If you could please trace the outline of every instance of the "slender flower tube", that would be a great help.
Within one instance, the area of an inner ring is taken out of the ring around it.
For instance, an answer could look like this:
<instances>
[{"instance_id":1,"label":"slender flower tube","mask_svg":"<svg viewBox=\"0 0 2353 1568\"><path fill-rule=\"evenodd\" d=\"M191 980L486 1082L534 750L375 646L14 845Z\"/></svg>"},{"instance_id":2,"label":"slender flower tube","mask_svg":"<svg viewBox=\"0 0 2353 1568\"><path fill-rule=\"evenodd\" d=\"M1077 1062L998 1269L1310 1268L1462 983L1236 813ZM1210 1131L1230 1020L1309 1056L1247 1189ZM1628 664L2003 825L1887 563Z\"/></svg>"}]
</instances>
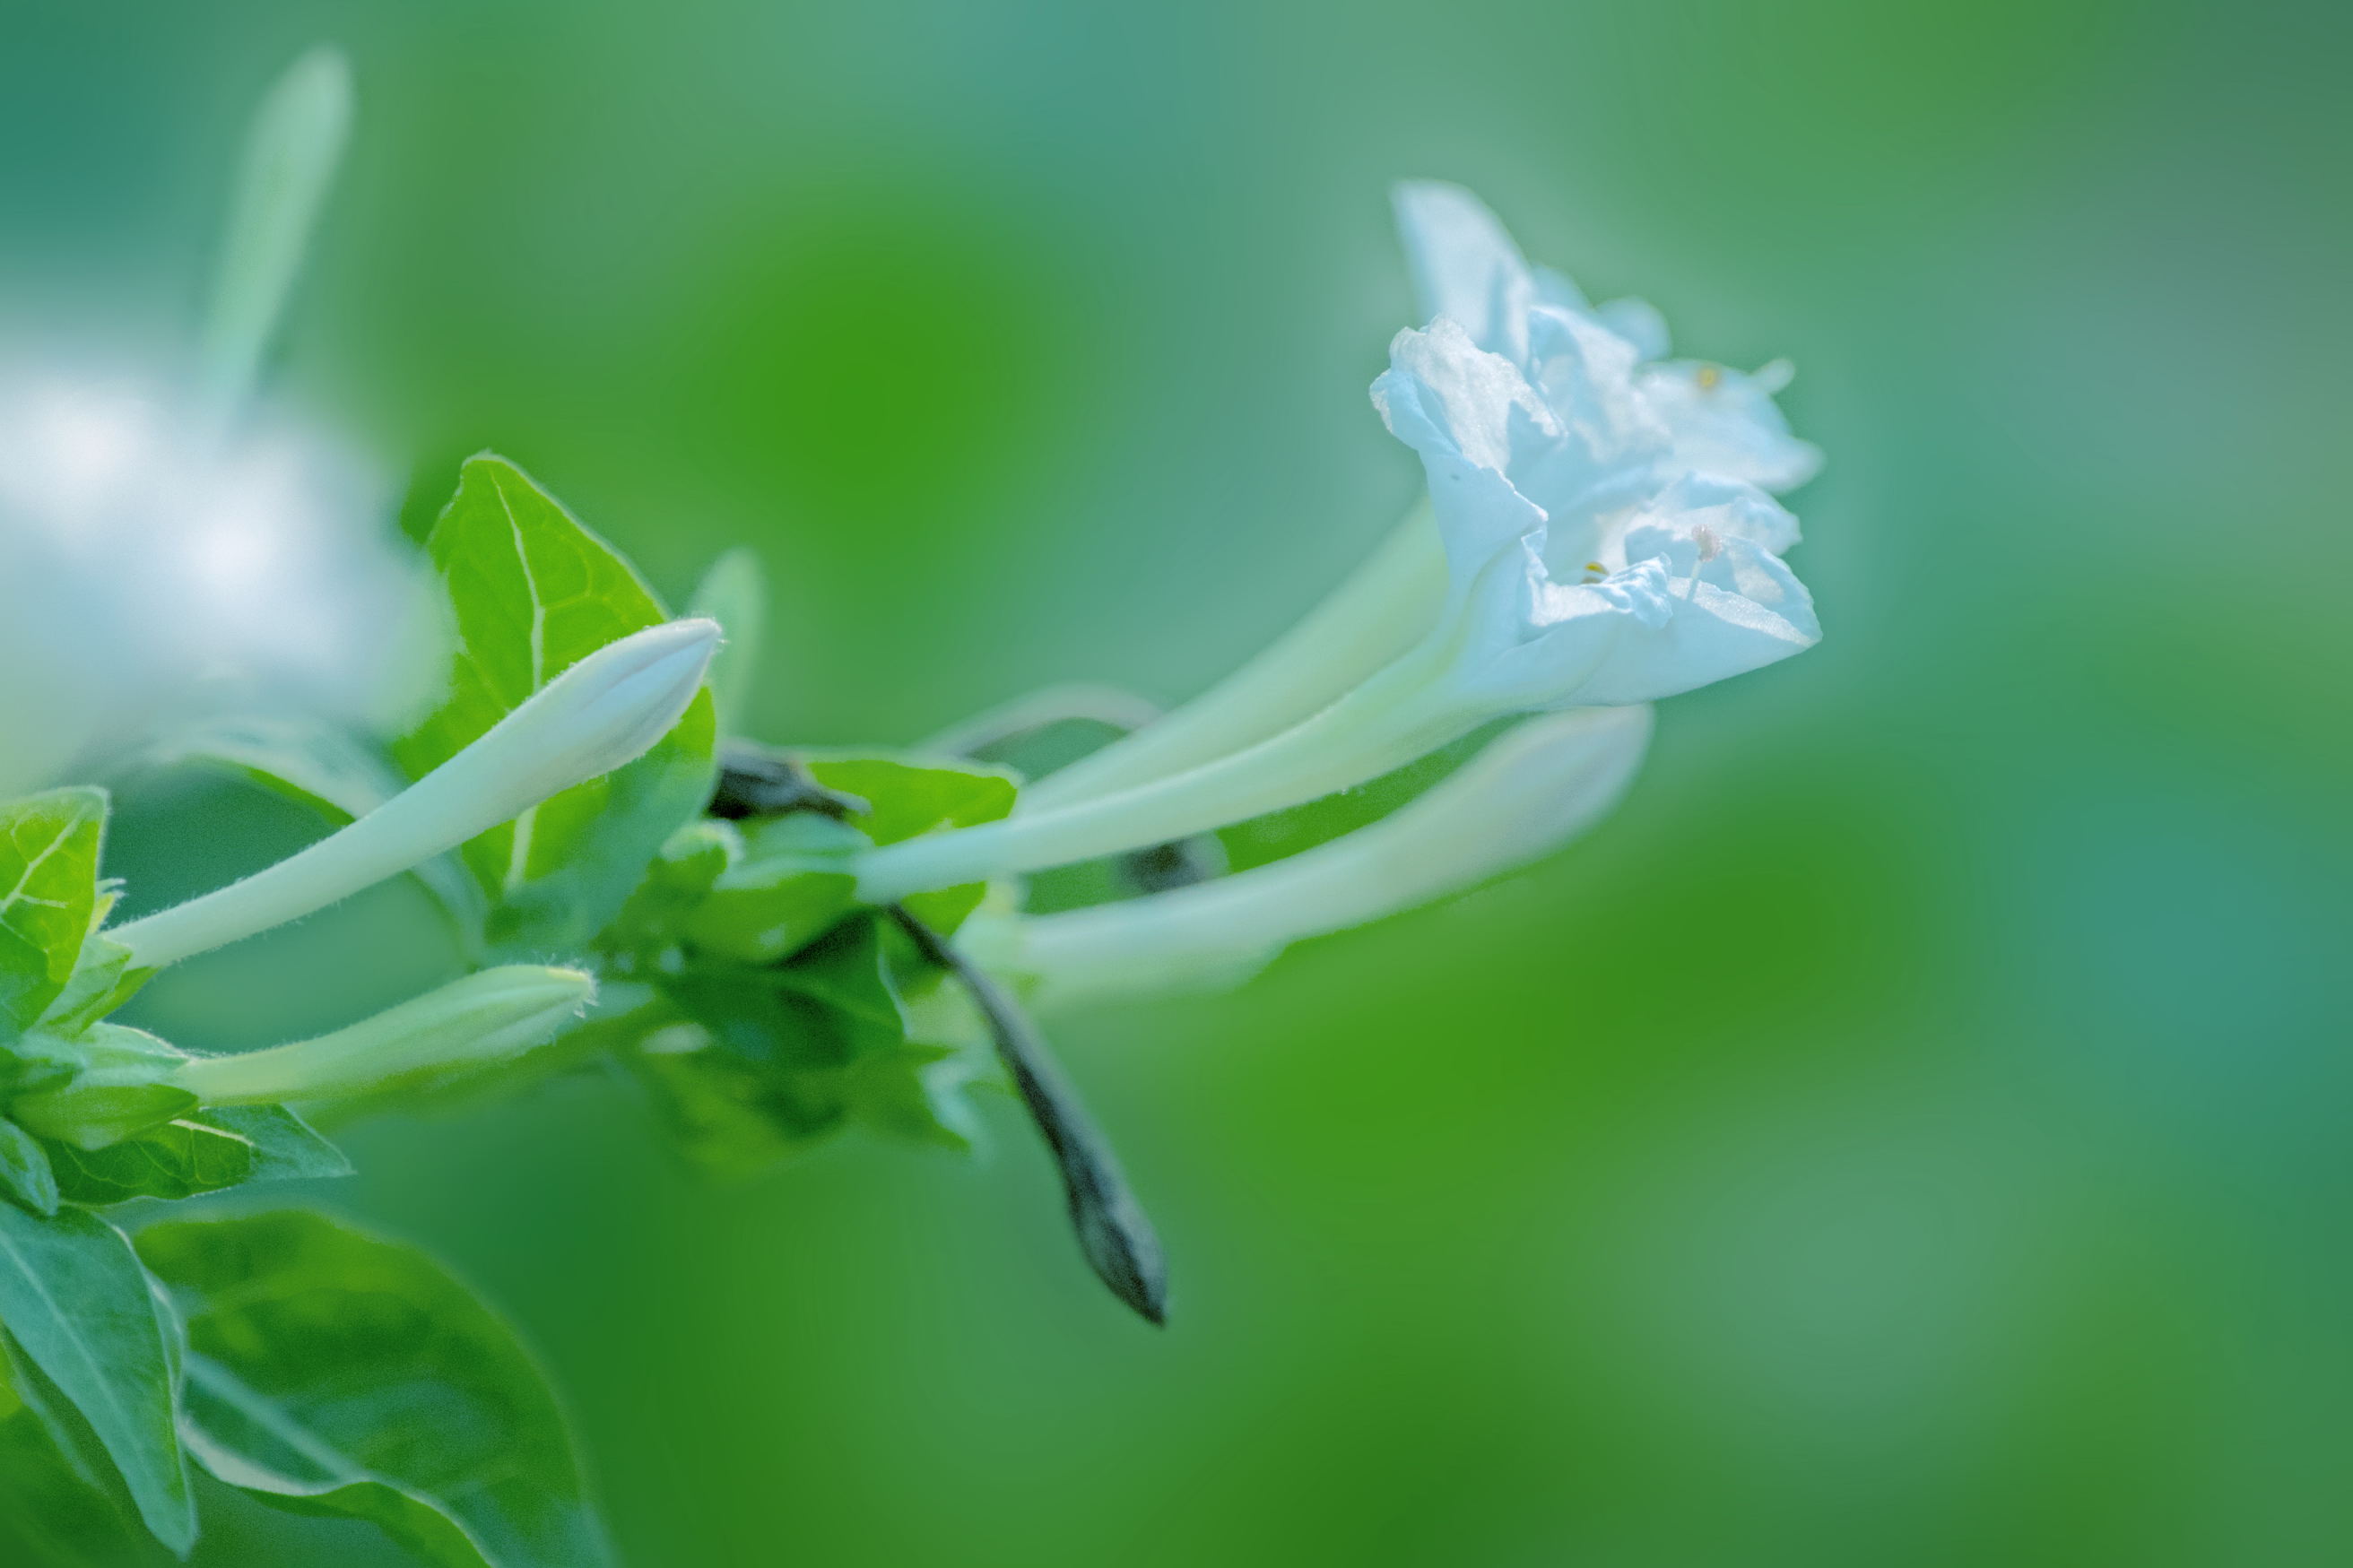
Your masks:
<instances>
[{"instance_id":1,"label":"slender flower tube","mask_svg":"<svg viewBox=\"0 0 2353 1568\"><path fill-rule=\"evenodd\" d=\"M438 1081L512 1058L553 1038L593 1001L597 987L590 974L573 969L517 965L484 970L326 1036L243 1054L187 1060L174 1071L167 1081L209 1106L322 1100Z\"/></svg>"},{"instance_id":2,"label":"slender flower tube","mask_svg":"<svg viewBox=\"0 0 2353 1568\"><path fill-rule=\"evenodd\" d=\"M136 967L157 967L237 941L316 910L476 836L567 788L611 771L636 758L672 727L698 689L720 637L714 622L691 618L645 629L607 646L574 665L473 742L402 794L317 844L240 882L109 932L132 950Z\"/></svg>"},{"instance_id":3,"label":"slender flower tube","mask_svg":"<svg viewBox=\"0 0 2353 1568\"><path fill-rule=\"evenodd\" d=\"M1112 854L1178 838L1345 789L1405 763L1475 726L1424 704L1415 708L1397 700L1414 695L1407 660L1401 660L1318 713L1272 737L1199 767L1113 794L1084 798L1066 806L906 840L860 854L854 863L860 898L878 904L921 891Z\"/></svg>"},{"instance_id":4,"label":"slender flower tube","mask_svg":"<svg viewBox=\"0 0 2353 1568\"><path fill-rule=\"evenodd\" d=\"M1220 685L1131 735L1046 776L1023 792L1018 812L1046 810L1125 789L1214 761L1265 739L1311 716L1411 647L1436 619L1443 598L1445 562L1438 533L1427 504L1415 508L1360 567L1293 629Z\"/></svg>"},{"instance_id":5,"label":"slender flower tube","mask_svg":"<svg viewBox=\"0 0 2353 1568\"><path fill-rule=\"evenodd\" d=\"M1037 976L1039 1005L1060 1005L1121 992L1229 978L1255 967L1292 942L1362 923L1450 894L1549 853L1587 828L1616 804L1640 764L1651 731L1650 708L1587 709L1537 719L1507 734L1423 796L1377 823L1271 865L1167 893L1046 916L1012 918L968 931L965 940L985 961Z\"/></svg>"},{"instance_id":6,"label":"slender flower tube","mask_svg":"<svg viewBox=\"0 0 2353 1568\"><path fill-rule=\"evenodd\" d=\"M1237 753L1132 789L974 827L905 840L859 858L860 896L877 900L1172 840L1355 786L1508 713L1649 702L1769 663L1810 646L1820 636L1807 595L1768 546L1794 531L1794 521L1762 492L1738 482L1692 478L1672 488L1652 505L1620 517L1607 543L1588 540L1619 569L1565 584L1550 577L1542 513L1450 590L1446 616L1421 644L1308 720ZM1463 459L1451 471L1469 486L1510 489L1502 474ZM1508 494L1472 498L1474 506L1525 504ZM1433 487L1449 470L1433 461Z\"/></svg>"}]
</instances>

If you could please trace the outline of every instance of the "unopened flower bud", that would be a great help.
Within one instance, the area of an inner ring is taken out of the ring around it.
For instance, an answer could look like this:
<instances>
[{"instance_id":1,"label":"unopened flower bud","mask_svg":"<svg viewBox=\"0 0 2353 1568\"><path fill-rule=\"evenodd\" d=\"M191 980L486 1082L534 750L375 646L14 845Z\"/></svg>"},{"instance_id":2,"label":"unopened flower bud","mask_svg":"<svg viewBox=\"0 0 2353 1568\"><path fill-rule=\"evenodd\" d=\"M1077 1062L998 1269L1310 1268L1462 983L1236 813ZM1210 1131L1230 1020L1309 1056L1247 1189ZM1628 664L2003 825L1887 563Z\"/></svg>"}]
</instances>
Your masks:
<instances>
[{"instance_id":1,"label":"unopened flower bud","mask_svg":"<svg viewBox=\"0 0 2353 1568\"><path fill-rule=\"evenodd\" d=\"M511 1058L552 1039L593 1000L596 984L589 974L571 969L513 965L482 971L338 1031L311 1039L238 1055L191 1059L175 1069L170 1081L208 1106L319 1100L404 1088L427 1087Z\"/></svg>"},{"instance_id":2,"label":"unopened flower bud","mask_svg":"<svg viewBox=\"0 0 2353 1568\"><path fill-rule=\"evenodd\" d=\"M699 689L720 637L715 622L696 619L666 623L623 638L578 661L470 745L402 794L333 835L241 882L121 927L110 934L132 949L138 967L159 967L312 912L473 837L564 790L635 760L674 725Z\"/></svg>"}]
</instances>

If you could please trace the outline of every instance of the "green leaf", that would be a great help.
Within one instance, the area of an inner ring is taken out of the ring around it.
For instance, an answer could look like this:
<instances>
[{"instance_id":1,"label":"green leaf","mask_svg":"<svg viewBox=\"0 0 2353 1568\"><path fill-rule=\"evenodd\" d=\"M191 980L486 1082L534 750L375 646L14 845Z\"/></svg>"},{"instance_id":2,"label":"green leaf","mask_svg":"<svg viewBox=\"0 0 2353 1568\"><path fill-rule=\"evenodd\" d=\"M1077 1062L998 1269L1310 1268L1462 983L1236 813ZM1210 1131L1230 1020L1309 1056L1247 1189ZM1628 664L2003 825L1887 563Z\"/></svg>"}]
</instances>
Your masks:
<instances>
[{"instance_id":1,"label":"green leaf","mask_svg":"<svg viewBox=\"0 0 2353 1568\"><path fill-rule=\"evenodd\" d=\"M128 1240L110 1224L83 1209L66 1207L46 1217L0 1204L0 1319L30 1361L87 1423L124 1482L148 1530L173 1550L185 1553L195 1537L195 1521L188 1475L174 1427L180 1340Z\"/></svg>"},{"instance_id":2,"label":"green leaf","mask_svg":"<svg viewBox=\"0 0 2353 1568\"><path fill-rule=\"evenodd\" d=\"M105 792L88 786L56 790L0 805L0 1041L30 1027L64 990L72 974L97 907L99 858L109 805Z\"/></svg>"},{"instance_id":3,"label":"green leaf","mask_svg":"<svg viewBox=\"0 0 2353 1568\"><path fill-rule=\"evenodd\" d=\"M670 837L624 907L598 941L607 955L617 955L629 965L659 963L662 952L676 946L681 939L683 923L723 872L743 858L743 839L733 823L705 818L688 823Z\"/></svg>"},{"instance_id":4,"label":"green leaf","mask_svg":"<svg viewBox=\"0 0 2353 1568\"><path fill-rule=\"evenodd\" d=\"M84 940L77 965L63 990L42 1015L38 1025L44 1032L68 1037L77 1035L117 1010L157 973L154 969L131 967L132 950L95 928ZM113 900L112 894L105 894L93 919L93 926L100 925Z\"/></svg>"},{"instance_id":5,"label":"green leaf","mask_svg":"<svg viewBox=\"0 0 2353 1568\"><path fill-rule=\"evenodd\" d=\"M805 759L808 770L825 787L864 798L871 807L855 824L876 845L888 845L930 832L997 820L1010 813L1018 792L1018 780L1006 771L985 764L938 760L914 761L885 756L811 754Z\"/></svg>"},{"instance_id":6,"label":"green leaf","mask_svg":"<svg viewBox=\"0 0 2353 1568\"><path fill-rule=\"evenodd\" d=\"M844 923L774 971L789 995L803 998L821 1009L826 1026L840 1039L843 1058L898 1045L905 1038L905 1016L883 938L884 922L872 915Z\"/></svg>"},{"instance_id":7,"label":"green leaf","mask_svg":"<svg viewBox=\"0 0 2353 1568\"><path fill-rule=\"evenodd\" d=\"M837 1068L797 1071L721 1047L715 1034L700 1024L677 1024L648 1034L622 1058L648 1092L674 1143L703 1172L721 1180L744 1180L807 1151L840 1130L848 1114Z\"/></svg>"},{"instance_id":8,"label":"green leaf","mask_svg":"<svg viewBox=\"0 0 2353 1568\"><path fill-rule=\"evenodd\" d=\"M712 563L695 590L688 613L714 620L721 626L725 638L712 663L709 677L721 735L741 733L741 720L761 653L767 600L766 580L757 556L749 547L738 547L723 553Z\"/></svg>"},{"instance_id":9,"label":"green leaf","mask_svg":"<svg viewBox=\"0 0 2353 1568\"><path fill-rule=\"evenodd\" d=\"M691 1159L722 1176L745 1176L801 1152L853 1123L890 1135L958 1149L969 1147L965 1118L954 1092L972 1073L959 1050L907 1040L907 1009L898 977L900 952L883 920L870 910L838 926L785 963L759 965L699 963L660 981L679 1022L646 1034L624 1058L648 1088L671 1131Z\"/></svg>"},{"instance_id":10,"label":"green leaf","mask_svg":"<svg viewBox=\"0 0 2353 1568\"><path fill-rule=\"evenodd\" d=\"M715 875L706 894L681 919L680 932L691 944L739 963L768 963L805 947L839 921L854 902L857 878L846 868L848 857L872 842L856 828L816 814L799 813L744 826L742 858Z\"/></svg>"},{"instance_id":11,"label":"green leaf","mask_svg":"<svg viewBox=\"0 0 2353 1568\"><path fill-rule=\"evenodd\" d=\"M864 798L871 808L855 823L876 845L887 845L928 833L997 820L1011 813L1018 793L1018 780L1007 771L986 764L934 760L920 762L881 756L811 756L806 760L809 771L824 786ZM903 901L912 912L935 931L951 934L985 898L985 884L975 883L918 894Z\"/></svg>"},{"instance_id":12,"label":"green leaf","mask_svg":"<svg viewBox=\"0 0 2353 1568\"><path fill-rule=\"evenodd\" d=\"M610 1562L609 1547L588 1502L563 1416L531 1356L500 1319L422 1252L359 1233L315 1214L290 1210L227 1220L159 1223L140 1233L140 1253L177 1294L190 1335L186 1428L191 1451L216 1478L288 1512L371 1521L438 1568L589 1568Z\"/></svg>"},{"instance_id":13,"label":"green leaf","mask_svg":"<svg viewBox=\"0 0 2353 1568\"><path fill-rule=\"evenodd\" d=\"M269 790L340 826L376 808L400 791L406 781L384 760L343 731L309 721L281 718L239 715L216 718L174 733L153 748L145 760L154 767L194 766L225 773Z\"/></svg>"},{"instance_id":14,"label":"green leaf","mask_svg":"<svg viewBox=\"0 0 2353 1568\"><path fill-rule=\"evenodd\" d=\"M900 1140L967 1152L973 1145L972 1120L955 1093L971 1076L955 1047L908 1042L871 1053L853 1065L849 1077L848 1094L853 1118L868 1130Z\"/></svg>"},{"instance_id":15,"label":"green leaf","mask_svg":"<svg viewBox=\"0 0 2353 1568\"><path fill-rule=\"evenodd\" d=\"M168 1563L172 1559L136 1521L126 1492L90 1426L5 1332L0 1331L0 1562L52 1568L143 1568Z\"/></svg>"},{"instance_id":16,"label":"green leaf","mask_svg":"<svg viewBox=\"0 0 2353 1568\"><path fill-rule=\"evenodd\" d=\"M465 463L458 492L437 521L427 545L448 589L461 640L446 703L392 750L410 777L421 776L470 743L577 660L617 639L665 620L664 609L629 564L512 465L487 453ZM707 801L714 765L715 721L708 691L699 694L673 731L636 762L566 791L463 846L461 857L493 903L487 931L493 952L538 953L583 946L617 913L664 841Z\"/></svg>"},{"instance_id":17,"label":"green leaf","mask_svg":"<svg viewBox=\"0 0 2353 1568\"><path fill-rule=\"evenodd\" d=\"M50 1162L38 1141L11 1121L0 1117L0 1194L43 1215L55 1214L60 1200L58 1182Z\"/></svg>"},{"instance_id":18,"label":"green leaf","mask_svg":"<svg viewBox=\"0 0 2353 1568\"><path fill-rule=\"evenodd\" d=\"M7 1109L11 1118L38 1136L88 1150L100 1149L178 1117L197 1106L196 1096L167 1081L186 1055L142 1030L100 1022L69 1039L41 1029L20 1038L16 1052L16 1095Z\"/></svg>"},{"instance_id":19,"label":"green leaf","mask_svg":"<svg viewBox=\"0 0 2353 1568\"><path fill-rule=\"evenodd\" d=\"M259 1181L321 1178L349 1174L352 1168L343 1153L284 1106L219 1107L195 1112L93 1152L58 1142L47 1146L58 1188L66 1201L90 1205L111 1205L142 1197L175 1200Z\"/></svg>"}]
</instances>

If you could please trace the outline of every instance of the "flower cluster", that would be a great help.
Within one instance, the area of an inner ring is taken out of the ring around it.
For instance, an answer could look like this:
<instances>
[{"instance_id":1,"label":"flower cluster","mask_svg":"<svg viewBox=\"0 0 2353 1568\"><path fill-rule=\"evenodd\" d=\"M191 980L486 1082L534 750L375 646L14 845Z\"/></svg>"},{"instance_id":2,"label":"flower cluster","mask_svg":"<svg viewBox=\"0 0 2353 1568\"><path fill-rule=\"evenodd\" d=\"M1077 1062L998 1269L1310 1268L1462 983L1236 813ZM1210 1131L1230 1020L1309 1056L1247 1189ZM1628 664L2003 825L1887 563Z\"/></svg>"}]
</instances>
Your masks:
<instances>
[{"instance_id":1,"label":"flower cluster","mask_svg":"<svg viewBox=\"0 0 2353 1568\"><path fill-rule=\"evenodd\" d=\"M1635 300L1590 305L1565 278L1528 266L1487 210L1451 186L1405 185L1398 208L1427 324L1397 336L1373 404L1424 468L1428 495L1354 575L1284 638L1204 697L1160 719L1085 690L1003 713L918 756L777 752L733 732L758 651L764 594L748 553L723 557L677 619L631 564L515 465L489 452L468 460L426 543L453 635L438 702L390 737L290 721L274 705L358 719L379 678L410 567L370 539L326 449L257 419L248 395L345 134L350 89L339 58L301 61L262 106L196 374L185 393L153 405L0 392L0 1416L41 1478L17 1489L105 1512L85 1458L102 1455L147 1532L182 1556L198 1533L191 1457L226 1483L303 1511L363 1517L452 1562L511 1539L535 1563L604 1560L552 1405L496 1321L416 1258L298 1213L116 1228L100 1211L350 1170L300 1108L385 1102L604 1057L633 1073L691 1159L720 1173L757 1171L849 1128L958 1148L976 1134L959 1091L992 1073L1017 1093L1060 1173L1071 1227L1103 1283L1154 1324L1166 1320L1162 1246L1111 1149L1023 1009L1242 975L1292 942L1443 896L1547 853L1611 809L1645 755L1655 700L1779 660L1819 637L1808 593L1781 562L1799 530L1774 497L1818 466L1771 401L1788 374L1671 360L1658 315ZM332 1033L227 1057L187 1052L111 1016L161 968L296 920L407 870L442 904L472 973ZM108 752L211 686L240 712L157 750L258 781L317 810L335 830L242 881L121 923L101 859L109 796L90 784L5 798ZM450 1396L476 1410L495 1380L507 1414L480 1423L497 1451L455 1470L414 1429L420 1375L307 1307L291 1335L238 1317L295 1270L302 1300L332 1300L320 1268L500 1373ZM1279 860L1226 876L1209 833L1365 784L1419 761L1453 771L1391 813ZM1060 710L1124 736L1032 782L988 759L992 746ZM1119 897L1025 914L1026 873L1101 858ZM501 1486L448 1485L490 1465Z\"/></svg>"},{"instance_id":2,"label":"flower cluster","mask_svg":"<svg viewBox=\"0 0 2353 1568\"><path fill-rule=\"evenodd\" d=\"M877 900L1171 842L1358 784L1508 715L1639 706L1776 662L1820 638L1810 595L1780 558L1799 539L1797 520L1773 498L1813 475L1820 454L1791 435L1772 397L1790 374L1781 363L1752 374L1670 357L1662 318L1639 300L1591 304L1563 275L1528 264L1491 212L1458 187L1418 182L1398 190L1398 224L1429 324L1398 333L1372 399L1389 429L1421 458L1429 495L1375 556L1291 635L1206 696L1034 784L1012 818L884 847L861 859L860 893ZM1210 931L1180 910L1250 908L1248 941L1205 940L1201 958L1282 945L1266 910L1293 910L1292 937L1371 917L1381 910L1337 897L1316 908L1298 867L1244 873L1217 889L1033 922L1027 938L999 938L1056 993L1099 989L1119 940L1151 956L1136 972L1166 974L1182 966L1180 931ZM1546 847L1591 814L1532 815L1519 854L1468 858L1453 886ZM1631 771L1648 724L1579 729L1580 746L1615 751L1609 774ZM1400 822L1388 836L1331 847L1332 856L1371 855L1415 830ZM1446 820L1449 791L1476 794L1476 775L1447 784L1414 823ZM1442 889L1414 879L1388 909ZM1060 986L1051 971L1065 960L1089 978ZM1548 752L1530 745L1516 765L1524 773ZM1563 773L1563 798L1577 797L1577 778Z\"/></svg>"}]
</instances>

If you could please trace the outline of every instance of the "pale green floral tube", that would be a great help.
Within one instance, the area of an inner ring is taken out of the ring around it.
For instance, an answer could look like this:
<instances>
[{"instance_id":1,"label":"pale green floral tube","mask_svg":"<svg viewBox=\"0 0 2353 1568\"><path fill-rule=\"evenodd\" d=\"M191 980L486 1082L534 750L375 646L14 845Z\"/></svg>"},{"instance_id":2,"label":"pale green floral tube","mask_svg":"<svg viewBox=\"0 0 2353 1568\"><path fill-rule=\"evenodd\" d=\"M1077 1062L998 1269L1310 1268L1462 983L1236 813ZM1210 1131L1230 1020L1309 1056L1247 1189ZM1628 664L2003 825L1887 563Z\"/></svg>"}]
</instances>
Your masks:
<instances>
[{"instance_id":1,"label":"pale green floral tube","mask_svg":"<svg viewBox=\"0 0 2353 1568\"><path fill-rule=\"evenodd\" d=\"M1109 994L1228 978L1255 966L1293 942L1362 923L1454 892L1545 855L1585 830L1615 805L1639 768L1652 729L1650 708L1587 709L1537 719L1505 735L1426 795L1377 823L1271 865L1166 893L1041 917L1018 917L972 930L965 939L979 957L1036 977L1039 1005L1061 1005Z\"/></svg>"},{"instance_id":2,"label":"pale green floral tube","mask_svg":"<svg viewBox=\"0 0 2353 1568\"><path fill-rule=\"evenodd\" d=\"M452 1078L512 1058L553 1038L593 1000L597 987L590 974L572 969L516 965L484 970L332 1034L248 1053L189 1060L175 1069L169 1081L209 1106L323 1100Z\"/></svg>"},{"instance_id":3,"label":"pale green floral tube","mask_svg":"<svg viewBox=\"0 0 2353 1568\"><path fill-rule=\"evenodd\" d=\"M1142 729L1038 781L1022 794L1020 812L1053 809L1126 789L1199 766L1258 742L1311 716L1415 645L1438 617L1446 584L1446 563L1435 523L1426 502L1410 512L1366 562L1291 631L1220 684Z\"/></svg>"},{"instance_id":4,"label":"pale green floral tube","mask_svg":"<svg viewBox=\"0 0 2353 1568\"><path fill-rule=\"evenodd\" d=\"M650 627L599 649L565 671L478 740L397 796L329 837L232 886L128 924L108 933L132 949L136 967L156 967L239 940L325 907L493 827L566 788L617 769L636 758L670 729L700 688L721 634L715 622L691 618Z\"/></svg>"},{"instance_id":5,"label":"pale green floral tube","mask_svg":"<svg viewBox=\"0 0 2353 1568\"><path fill-rule=\"evenodd\" d=\"M925 890L1082 860L1179 838L1344 790L1404 764L1467 731L1489 716L1451 705L1444 690L1423 679L1422 661L1409 658L1291 729L1215 762L1142 786L1026 816L913 838L867 852L855 861L860 898L878 904Z\"/></svg>"}]
</instances>

